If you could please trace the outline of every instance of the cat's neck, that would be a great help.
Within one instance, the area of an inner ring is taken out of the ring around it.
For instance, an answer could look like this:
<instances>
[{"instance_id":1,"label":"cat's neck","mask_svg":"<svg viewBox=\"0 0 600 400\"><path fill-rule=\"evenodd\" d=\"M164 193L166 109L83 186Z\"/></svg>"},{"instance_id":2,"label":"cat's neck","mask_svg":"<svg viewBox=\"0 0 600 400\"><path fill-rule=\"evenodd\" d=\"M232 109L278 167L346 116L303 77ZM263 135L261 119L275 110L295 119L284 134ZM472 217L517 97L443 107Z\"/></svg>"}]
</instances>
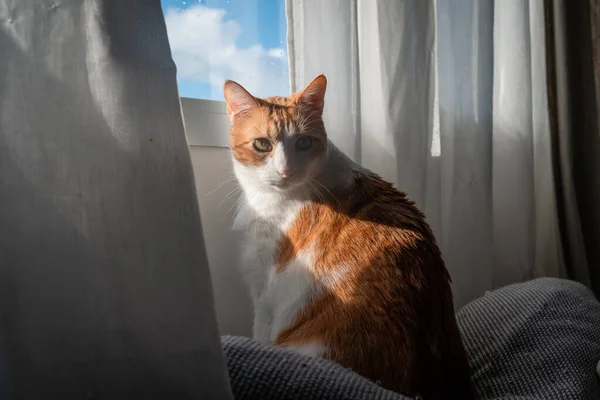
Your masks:
<instances>
[{"instance_id":1,"label":"cat's neck","mask_svg":"<svg viewBox=\"0 0 600 400\"><path fill-rule=\"evenodd\" d=\"M340 190L344 191L350 189L353 181L354 173L362 168L345 155L342 151L337 148L333 143L329 142L326 157L319 175L314 180L328 190L332 192Z\"/></svg>"},{"instance_id":2,"label":"cat's neck","mask_svg":"<svg viewBox=\"0 0 600 400\"><path fill-rule=\"evenodd\" d=\"M329 141L327 151L322 162L320 172L305 185L295 190L287 192L279 192L271 190L265 190L261 183L240 179L240 183L244 191L244 210L239 214L235 225L239 225L239 223L258 218L265 220L270 220L275 223L282 223L290 214L294 214L296 210L308 202L322 201L335 192L346 191L351 189L354 172L361 168L340 151Z\"/></svg>"}]
</instances>

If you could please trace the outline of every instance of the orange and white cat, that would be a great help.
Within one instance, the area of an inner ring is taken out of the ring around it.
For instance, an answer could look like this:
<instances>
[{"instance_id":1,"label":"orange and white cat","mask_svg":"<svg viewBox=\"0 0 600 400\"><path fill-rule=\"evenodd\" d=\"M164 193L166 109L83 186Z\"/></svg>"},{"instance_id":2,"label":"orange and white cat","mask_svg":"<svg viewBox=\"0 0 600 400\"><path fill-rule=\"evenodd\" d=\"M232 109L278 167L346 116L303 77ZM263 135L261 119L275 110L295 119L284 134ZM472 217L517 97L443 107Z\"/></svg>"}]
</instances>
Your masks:
<instances>
[{"instance_id":1,"label":"orange and white cat","mask_svg":"<svg viewBox=\"0 0 600 400\"><path fill-rule=\"evenodd\" d=\"M241 267L255 305L254 340L282 346L313 356L332 360L390 389L409 396L420 395L427 399L472 399L478 396L470 380L468 363L455 318L449 276L433 235L422 214L403 194L373 173L351 161L328 140L322 117L327 79L321 74L301 92L285 97L255 98L236 82L226 81L224 91L231 128L230 140L235 173L243 190L244 203L234 223L234 227L246 231L247 238Z\"/></svg>"}]
</instances>

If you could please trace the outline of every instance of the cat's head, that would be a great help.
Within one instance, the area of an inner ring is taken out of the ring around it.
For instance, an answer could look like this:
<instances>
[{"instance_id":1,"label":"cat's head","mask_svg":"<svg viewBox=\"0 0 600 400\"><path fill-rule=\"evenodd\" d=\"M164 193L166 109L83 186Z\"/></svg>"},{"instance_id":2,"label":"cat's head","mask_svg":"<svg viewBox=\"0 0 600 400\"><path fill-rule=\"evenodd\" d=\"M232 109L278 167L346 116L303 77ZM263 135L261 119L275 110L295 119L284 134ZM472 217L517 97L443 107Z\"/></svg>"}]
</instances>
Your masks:
<instances>
[{"instance_id":1,"label":"cat's head","mask_svg":"<svg viewBox=\"0 0 600 400\"><path fill-rule=\"evenodd\" d=\"M322 117L327 80L324 75L319 75L304 90L286 97L273 97L261 99L253 96L237 82L227 81L224 86L224 94L227 105L227 113L231 121L230 144L238 178L259 190L283 192L296 188L309 182L319 173L322 161L327 150L327 138Z\"/></svg>"}]
</instances>

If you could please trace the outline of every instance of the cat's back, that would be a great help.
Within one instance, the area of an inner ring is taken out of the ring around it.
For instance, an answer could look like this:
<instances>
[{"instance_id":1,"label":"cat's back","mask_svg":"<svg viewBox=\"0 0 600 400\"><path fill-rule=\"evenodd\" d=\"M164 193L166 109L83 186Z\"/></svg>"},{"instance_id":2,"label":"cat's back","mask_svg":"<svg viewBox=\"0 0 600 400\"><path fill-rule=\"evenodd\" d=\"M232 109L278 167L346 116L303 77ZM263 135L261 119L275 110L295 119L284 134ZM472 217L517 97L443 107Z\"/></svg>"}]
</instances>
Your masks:
<instances>
[{"instance_id":1,"label":"cat's back","mask_svg":"<svg viewBox=\"0 0 600 400\"><path fill-rule=\"evenodd\" d=\"M435 238L423 212L417 208L414 202L408 199L405 193L401 192L390 183L367 170L355 172L354 188L348 200L347 212L351 227L359 227L362 240L370 245L361 248L362 252L372 253L370 257L380 261L376 265L403 272L403 278L400 282L404 284L411 280L414 287L419 287L419 279L432 279L438 282L440 286L448 286L450 279Z\"/></svg>"},{"instance_id":2,"label":"cat's back","mask_svg":"<svg viewBox=\"0 0 600 400\"><path fill-rule=\"evenodd\" d=\"M377 266L379 272L386 268L419 268L427 264L432 264L432 268L440 269L446 279L445 267L433 234L422 212L401 192L375 174L365 169L360 168L352 172L351 185L342 189L327 191L320 191L313 202L298 210L284 234L287 242L291 242L293 249L299 249L311 246L319 256L315 263L324 268L328 266L333 267L339 263L354 267L365 267ZM284 256L280 263L286 263Z\"/></svg>"}]
</instances>

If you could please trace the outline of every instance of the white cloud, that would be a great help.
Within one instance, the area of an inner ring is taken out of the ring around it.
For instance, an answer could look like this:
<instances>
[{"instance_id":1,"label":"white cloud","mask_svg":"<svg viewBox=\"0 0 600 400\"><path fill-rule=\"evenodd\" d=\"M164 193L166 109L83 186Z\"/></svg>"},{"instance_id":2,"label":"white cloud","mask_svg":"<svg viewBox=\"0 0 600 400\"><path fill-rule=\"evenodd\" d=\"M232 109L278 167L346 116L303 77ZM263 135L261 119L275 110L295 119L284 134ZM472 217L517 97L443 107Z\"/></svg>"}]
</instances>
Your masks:
<instances>
[{"instance_id":1,"label":"white cloud","mask_svg":"<svg viewBox=\"0 0 600 400\"><path fill-rule=\"evenodd\" d=\"M268 50L268 56L274 58L281 59L285 58L285 50L280 48L274 48L276 49L272 49Z\"/></svg>"},{"instance_id":2,"label":"white cloud","mask_svg":"<svg viewBox=\"0 0 600 400\"><path fill-rule=\"evenodd\" d=\"M224 80L231 79L239 82L255 95L261 97L276 95L287 95L289 90L287 66L287 56L283 48L266 49L260 43L247 48L239 48L236 41L243 33L239 24L232 20L226 20L226 10L206 7L202 5L195 5L184 10L168 9L165 17L172 54L178 69L178 75L182 78L200 82L210 82L216 91L221 91Z\"/></svg>"}]
</instances>

